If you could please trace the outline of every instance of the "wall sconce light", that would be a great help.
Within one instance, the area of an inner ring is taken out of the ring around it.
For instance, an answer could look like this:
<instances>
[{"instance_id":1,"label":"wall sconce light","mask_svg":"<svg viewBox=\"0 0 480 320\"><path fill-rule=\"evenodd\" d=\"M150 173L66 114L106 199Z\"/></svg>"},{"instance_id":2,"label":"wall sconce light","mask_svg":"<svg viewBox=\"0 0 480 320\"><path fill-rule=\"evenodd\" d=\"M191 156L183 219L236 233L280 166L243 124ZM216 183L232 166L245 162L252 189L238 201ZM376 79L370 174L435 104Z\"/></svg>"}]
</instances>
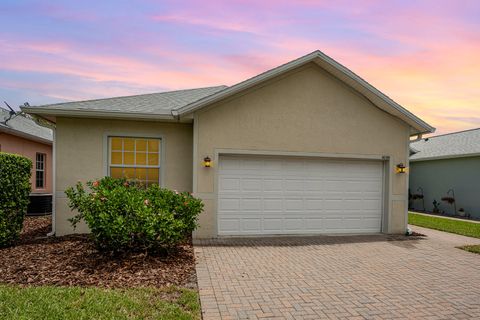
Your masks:
<instances>
[{"instance_id":1,"label":"wall sconce light","mask_svg":"<svg viewBox=\"0 0 480 320\"><path fill-rule=\"evenodd\" d=\"M208 168L211 167L211 161L210 157L206 156L203 160L203 163L204 167Z\"/></svg>"},{"instance_id":2,"label":"wall sconce light","mask_svg":"<svg viewBox=\"0 0 480 320\"><path fill-rule=\"evenodd\" d=\"M396 169L396 173L406 173L407 169L405 165L402 163L398 164L397 163Z\"/></svg>"}]
</instances>

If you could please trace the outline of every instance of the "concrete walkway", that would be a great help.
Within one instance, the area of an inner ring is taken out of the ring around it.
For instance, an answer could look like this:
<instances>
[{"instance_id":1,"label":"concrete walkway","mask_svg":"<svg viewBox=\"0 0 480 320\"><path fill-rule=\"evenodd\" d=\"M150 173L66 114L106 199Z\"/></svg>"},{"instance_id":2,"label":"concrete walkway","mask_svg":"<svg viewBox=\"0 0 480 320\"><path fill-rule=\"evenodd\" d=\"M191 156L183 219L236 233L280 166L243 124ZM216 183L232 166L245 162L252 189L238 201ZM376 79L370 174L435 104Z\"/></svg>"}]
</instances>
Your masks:
<instances>
[{"instance_id":1,"label":"concrete walkway","mask_svg":"<svg viewBox=\"0 0 480 320\"><path fill-rule=\"evenodd\" d=\"M427 239L407 240L401 236L393 237L385 235L357 236L333 236L221 240L199 241L195 243L195 253L197 261L197 275L204 319L394 319L480 319L480 256L454 247L459 245L480 244L480 240L413 226L415 231L428 235Z\"/></svg>"}]
</instances>

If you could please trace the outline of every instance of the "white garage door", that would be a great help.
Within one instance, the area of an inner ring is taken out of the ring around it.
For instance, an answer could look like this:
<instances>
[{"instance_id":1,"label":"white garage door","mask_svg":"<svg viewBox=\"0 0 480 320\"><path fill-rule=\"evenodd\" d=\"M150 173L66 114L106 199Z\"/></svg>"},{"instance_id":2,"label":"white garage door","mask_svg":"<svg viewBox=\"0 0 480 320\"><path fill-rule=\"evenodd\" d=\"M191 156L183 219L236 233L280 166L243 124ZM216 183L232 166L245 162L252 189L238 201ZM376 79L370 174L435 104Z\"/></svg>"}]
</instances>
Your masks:
<instances>
[{"instance_id":1,"label":"white garage door","mask_svg":"<svg viewBox=\"0 0 480 320\"><path fill-rule=\"evenodd\" d=\"M381 161L366 161L307 158L239 156L221 156L219 161L218 184L218 235L304 234L337 233L372 233L381 232L383 192L383 165Z\"/></svg>"}]
</instances>

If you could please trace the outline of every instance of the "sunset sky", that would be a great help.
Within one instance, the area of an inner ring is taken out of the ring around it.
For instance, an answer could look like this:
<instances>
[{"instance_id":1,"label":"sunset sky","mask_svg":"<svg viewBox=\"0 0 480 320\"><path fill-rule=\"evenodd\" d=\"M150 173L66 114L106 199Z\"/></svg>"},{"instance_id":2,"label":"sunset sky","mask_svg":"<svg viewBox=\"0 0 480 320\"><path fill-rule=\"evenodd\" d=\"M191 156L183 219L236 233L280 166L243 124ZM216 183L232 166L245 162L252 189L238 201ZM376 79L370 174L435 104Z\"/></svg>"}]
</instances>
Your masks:
<instances>
[{"instance_id":1,"label":"sunset sky","mask_svg":"<svg viewBox=\"0 0 480 320\"><path fill-rule=\"evenodd\" d=\"M27 100L31 105L208 86L224 84L231 85L271 68L318 49L349 68L386 94L436 128L437 134L480 127L480 1L405 1L341 1L315 1L311 0L201 1L40 1L0 0L0 98L17 107Z\"/></svg>"}]
</instances>

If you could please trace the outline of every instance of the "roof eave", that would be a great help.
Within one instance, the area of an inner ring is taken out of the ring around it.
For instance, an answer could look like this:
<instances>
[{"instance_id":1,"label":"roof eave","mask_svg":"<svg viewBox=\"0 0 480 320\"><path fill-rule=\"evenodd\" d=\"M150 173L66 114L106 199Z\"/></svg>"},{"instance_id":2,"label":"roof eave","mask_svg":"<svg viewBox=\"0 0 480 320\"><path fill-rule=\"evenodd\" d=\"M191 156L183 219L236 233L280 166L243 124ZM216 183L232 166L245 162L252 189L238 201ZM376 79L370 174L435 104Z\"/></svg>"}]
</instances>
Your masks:
<instances>
[{"instance_id":1,"label":"roof eave","mask_svg":"<svg viewBox=\"0 0 480 320\"><path fill-rule=\"evenodd\" d=\"M33 107L21 107L22 111L30 114L37 115L45 116L64 117L77 117L96 118L100 118L138 120L157 120L172 121L176 120L174 116L170 113L138 113L126 112L108 111L86 110L79 110L53 109Z\"/></svg>"},{"instance_id":2,"label":"roof eave","mask_svg":"<svg viewBox=\"0 0 480 320\"><path fill-rule=\"evenodd\" d=\"M52 145L52 140L47 139L33 135L26 133L22 131L16 130L12 128L8 128L3 126L0 126L0 131L9 134L26 139L45 144Z\"/></svg>"},{"instance_id":3,"label":"roof eave","mask_svg":"<svg viewBox=\"0 0 480 320\"><path fill-rule=\"evenodd\" d=\"M411 131L410 136L416 136L426 134L430 134L435 132L436 130L436 128L434 127L432 127L427 124L429 126L428 130L425 130L425 128L421 129L422 128L413 127L410 123L411 127Z\"/></svg>"}]
</instances>

